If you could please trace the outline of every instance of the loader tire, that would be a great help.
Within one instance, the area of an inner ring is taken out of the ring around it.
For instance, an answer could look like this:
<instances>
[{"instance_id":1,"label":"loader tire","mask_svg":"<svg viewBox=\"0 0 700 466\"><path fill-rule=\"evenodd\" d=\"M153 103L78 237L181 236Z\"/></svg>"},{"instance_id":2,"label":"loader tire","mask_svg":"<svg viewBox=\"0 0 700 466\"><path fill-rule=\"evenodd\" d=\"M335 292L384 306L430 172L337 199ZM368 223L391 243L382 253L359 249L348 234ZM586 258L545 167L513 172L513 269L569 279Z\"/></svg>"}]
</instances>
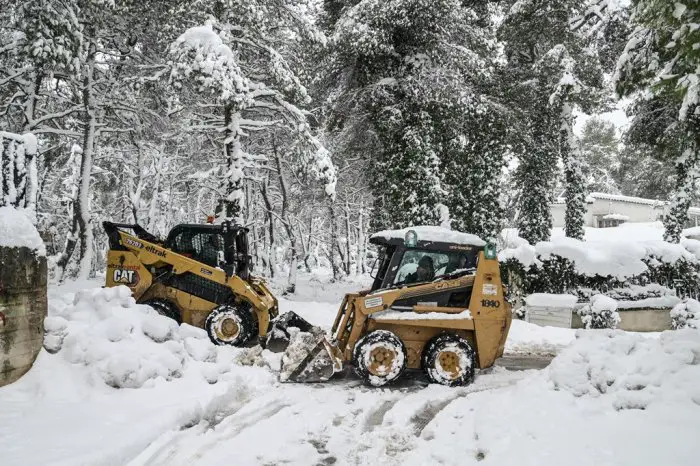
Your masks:
<instances>
[{"instance_id":1,"label":"loader tire","mask_svg":"<svg viewBox=\"0 0 700 466\"><path fill-rule=\"evenodd\" d=\"M205 321L204 327L210 339L214 344L224 346L242 346L246 344L256 332L257 326L249 308L244 306L236 305L223 305L214 309L207 317Z\"/></svg>"},{"instance_id":2,"label":"loader tire","mask_svg":"<svg viewBox=\"0 0 700 466\"><path fill-rule=\"evenodd\" d=\"M461 386L469 384L473 379L476 365L475 352L467 340L455 334L443 333L430 340L423 351L422 360L422 366L425 373L430 382L450 386Z\"/></svg>"},{"instance_id":3,"label":"loader tire","mask_svg":"<svg viewBox=\"0 0 700 466\"><path fill-rule=\"evenodd\" d=\"M180 312L175 304L165 299L154 299L143 302L142 304L147 305L151 307L159 314L174 320L179 324L181 324L182 320Z\"/></svg>"},{"instance_id":4,"label":"loader tire","mask_svg":"<svg viewBox=\"0 0 700 466\"><path fill-rule=\"evenodd\" d=\"M353 352L353 360L356 373L369 384L376 387L382 386L397 380L405 370L407 365L407 353L404 343L393 333L386 330L376 330L371 332L358 341Z\"/></svg>"}]
</instances>

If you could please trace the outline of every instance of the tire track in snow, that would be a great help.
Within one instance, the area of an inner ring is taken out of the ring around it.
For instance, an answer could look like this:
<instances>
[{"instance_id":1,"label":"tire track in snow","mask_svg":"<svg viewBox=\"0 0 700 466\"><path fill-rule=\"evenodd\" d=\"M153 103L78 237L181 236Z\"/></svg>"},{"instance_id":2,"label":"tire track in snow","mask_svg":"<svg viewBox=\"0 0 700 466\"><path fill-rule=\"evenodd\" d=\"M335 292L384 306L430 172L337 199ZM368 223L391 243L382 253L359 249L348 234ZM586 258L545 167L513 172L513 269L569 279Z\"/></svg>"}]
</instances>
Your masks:
<instances>
[{"instance_id":1,"label":"tire track in snow","mask_svg":"<svg viewBox=\"0 0 700 466\"><path fill-rule=\"evenodd\" d=\"M166 432L153 441L141 454L128 463L128 466L171 466L179 464L190 465L200 460L219 443L234 438L245 430L273 416L290 405L278 399L274 399L261 408L250 406L257 403L250 402L231 412L223 419L202 420L196 425L179 430ZM239 413L245 410L251 411L241 414ZM196 445L196 450L192 450Z\"/></svg>"},{"instance_id":2,"label":"tire track in snow","mask_svg":"<svg viewBox=\"0 0 700 466\"><path fill-rule=\"evenodd\" d=\"M419 439L423 441L429 441L432 435L426 428L440 412L447 408L455 401L475 393L506 388L514 385L531 375L533 371L510 372L503 369L480 374L471 385L461 388L454 388L443 391L436 387L434 392L409 391L403 399L399 397L384 401L373 413L369 414L368 419L377 418L377 412L383 418L378 426L368 422L365 429L358 438L356 446L346 456L351 464L366 464L370 462L400 465L405 454L417 447ZM391 401L392 405L385 409Z\"/></svg>"}]
</instances>

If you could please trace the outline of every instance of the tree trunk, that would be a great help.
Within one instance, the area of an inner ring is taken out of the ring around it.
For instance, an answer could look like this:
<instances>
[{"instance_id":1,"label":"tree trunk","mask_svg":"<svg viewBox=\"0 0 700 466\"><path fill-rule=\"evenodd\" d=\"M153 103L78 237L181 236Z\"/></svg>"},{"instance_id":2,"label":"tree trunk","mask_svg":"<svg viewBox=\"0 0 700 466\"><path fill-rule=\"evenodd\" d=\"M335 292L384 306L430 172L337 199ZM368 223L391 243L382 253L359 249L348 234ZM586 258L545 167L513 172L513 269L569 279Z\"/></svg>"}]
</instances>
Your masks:
<instances>
[{"instance_id":1,"label":"tree trunk","mask_svg":"<svg viewBox=\"0 0 700 466\"><path fill-rule=\"evenodd\" d=\"M223 203L224 204L218 213L217 217L230 219L239 224L243 223L242 210L245 195L243 183L244 174L243 169L243 153L240 140L241 132L240 126L241 114L238 112L234 112L232 105L227 105L224 110L225 130L224 129L225 139L224 143L227 165L226 184L225 188L226 198Z\"/></svg>"},{"instance_id":2,"label":"tree trunk","mask_svg":"<svg viewBox=\"0 0 700 466\"><path fill-rule=\"evenodd\" d=\"M267 254L267 261L269 268L271 278L274 278L276 262L274 247L275 238L274 231L274 226L273 207L270 199L268 190L269 186L269 179L266 177L261 186L261 193L266 208L268 231L269 238Z\"/></svg>"},{"instance_id":3,"label":"tree trunk","mask_svg":"<svg viewBox=\"0 0 700 466\"><path fill-rule=\"evenodd\" d=\"M290 242L290 267L285 294L293 294L296 288L297 280L298 248L296 236L289 217L288 204L288 195L287 182L283 172L280 155L274 137L272 143L273 153L277 170L278 179L280 187L280 192L282 197L281 216L283 226Z\"/></svg>"},{"instance_id":4,"label":"tree trunk","mask_svg":"<svg viewBox=\"0 0 700 466\"><path fill-rule=\"evenodd\" d=\"M585 191L584 180L581 168L581 154L573 130L574 119L571 106L565 101L562 110L562 122L560 134L562 161L564 166L565 182L565 200L566 204L565 217L565 236L583 240L584 236L584 218L586 210L585 203Z\"/></svg>"},{"instance_id":5,"label":"tree trunk","mask_svg":"<svg viewBox=\"0 0 700 466\"><path fill-rule=\"evenodd\" d=\"M352 258L351 235L350 215L350 211L349 206L346 199L345 217L346 239L346 246L345 269L346 275L351 275Z\"/></svg>"},{"instance_id":6,"label":"tree trunk","mask_svg":"<svg viewBox=\"0 0 700 466\"><path fill-rule=\"evenodd\" d=\"M362 201L358 211L357 243L357 252L356 257L357 263L356 270L356 274L366 274L366 251L364 225L363 220L364 220L363 216L364 214Z\"/></svg>"},{"instance_id":7,"label":"tree trunk","mask_svg":"<svg viewBox=\"0 0 700 466\"><path fill-rule=\"evenodd\" d=\"M57 263L60 281L65 280L65 270L78 242L80 243L77 265L77 277L83 279L88 278L91 271L93 252L92 247L93 237L90 213L89 199L94 147L95 143L97 119L93 85L96 45L94 39L90 41L85 68L85 76L83 81L82 100L84 109L83 132L83 144L80 169L78 180L78 188L73 209L72 227L63 252Z\"/></svg>"},{"instance_id":8,"label":"tree trunk","mask_svg":"<svg viewBox=\"0 0 700 466\"><path fill-rule=\"evenodd\" d=\"M333 201L329 199L329 210L331 233L331 240L329 248L329 259L333 275L333 279L336 281L342 277L342 273L335 254L336 248L340 252L338 247L339 245L337 227L335 207Z\"/></svg>"},{"instance_id":9,"label":"tree trunk","mask_svg":"<svg viewBox=\"0 0 700 466\"><path fill-rule=\"evenodd\" d=\"M671 201L671 206L668 212L663 219L665 229L664 240L673 243L679 243L681 238L682 231L688 220L688 212L691 202L697 177L698 154L697 147L692 141L692 134L689 137L689 145L675 163L676 179L676 186Z\"/></svg>"}]
</instances>

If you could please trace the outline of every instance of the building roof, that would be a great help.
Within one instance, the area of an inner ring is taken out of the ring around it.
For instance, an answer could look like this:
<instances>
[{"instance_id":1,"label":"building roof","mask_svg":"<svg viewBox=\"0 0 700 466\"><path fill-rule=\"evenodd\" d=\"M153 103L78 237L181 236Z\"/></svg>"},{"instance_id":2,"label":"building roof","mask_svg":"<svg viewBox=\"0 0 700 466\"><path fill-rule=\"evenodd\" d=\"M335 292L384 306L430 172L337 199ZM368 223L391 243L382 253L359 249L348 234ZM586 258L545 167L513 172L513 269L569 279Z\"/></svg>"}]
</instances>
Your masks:
<instances>
[{"instance_id":1,"label":"building roof","mask_svg":"<svg viewBox=\"0 0 700 466\"><path fill-rule=\"evenodd\" d=\"M656 200L630 196L597 192L591 192L586 198L586 203L593 203L596 199L623 202L623 203L640 204L655 206L663 206L669 204L669 201ZM565 204L565 199L561 195L555 199L554 204ZM695 207L691 207L689 212L700 214L700 208Z\"/></svg>"}]
</instances>

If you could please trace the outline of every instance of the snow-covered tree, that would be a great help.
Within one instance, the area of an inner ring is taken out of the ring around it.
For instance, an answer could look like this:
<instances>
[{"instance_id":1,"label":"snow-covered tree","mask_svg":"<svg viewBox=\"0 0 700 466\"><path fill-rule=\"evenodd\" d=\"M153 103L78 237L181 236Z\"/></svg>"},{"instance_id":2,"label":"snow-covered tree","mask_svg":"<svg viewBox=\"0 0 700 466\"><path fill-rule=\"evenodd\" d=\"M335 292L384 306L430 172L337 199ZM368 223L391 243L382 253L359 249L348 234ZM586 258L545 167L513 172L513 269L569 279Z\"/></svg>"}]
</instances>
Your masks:
<instances>
[{"instance_id":1,"label":"snow-covered tree","mask_svg":"<svg viewBox=\"0 0 700 466\"><path fill-rule=\"evenodd\" d=\"M582 170L587 192L604 192L614 194L621 193L615 177L619 170L621 142L616 133L616 128L614 124L595 117L590 119L584 124L579 144L581 149ZM629 192L624 192L628 195L637 195Z\"/></svg>"},{"instance_id":2,"label":"snow-covered tree","mask_svg":"<svg viewBox=\"0 0 700 466\"><path fill-rule=\"evenodd\" d=\"M200 14L208 12L210 16L205 25L188 29L171 45L170 52L173 61L170 79L177 88L187 83L194 92L189 95L193 104L214 110L196 128L221 133L225 153L226 169L223 174L226 209L220 215L242 221L241 213L244 200L244 170L265 159L264 155L245 152L245 140L252 133L263 133L280 127L292 135L290 153L305 161L307 167L325 182L328 195L333 196L336 179L334 168L328 152L312 132L305 113L295 103L309 104L307 91L285 59L276 48L276 43L285 37L320 41L325 39L297 10L297 2L284 1L262 2L228 0L194 2L191 8L201 9Z\"/></svg>"},{"instance_id":3,"label":"snow-covered tree","mask_svg":"<svg viewBox=\"0 0 700 466\"><path fill-rule=\"evenodd\" d=\"M324 21L330 29L332 54L329 59L327 129L333 139L339 140L341 152L352 153L360 146L371 161L371 186L374 197L373 229L399 227L424 223L439 224L445 206L451 211L464 197L471 196L474 203L488 210L490 201L498 198L498 184L493 184L495 191L473 189L477 184L487 185L492 178L485 167L497 171L502 164L502 152L486 146L496 134L469 132L469 124L487 127L479 120L503 111L495 101L484 95L495 66L496 49L486 4L474 5L452 0L429 1L423 0L366 0L351 2L326 2ZM452 215L453 219L464 217L453 226L475 228L474 220L479 214L466 208ZM467 182L459 177L480 177L478 182ZM479 232L494 228L478 224ZM457 193L471 183L470 192ZM491 219L499 219L499 211L495 210Z\"/></svg>"},{"instance_id":4,"label":"snow-covered tree","mask_svg":"<svg viewBox=\"0 0 700 466\"><path fill-rule=\"evenodd\" d=\"M577 18L587 18L586 3L570 0L518 0L507 10L500 34L504 42L509 65L506 86L513 103L522 109L520 136L523 141L515 146L520 158L516 177L520 185L518 224L522 236L532 243L548 239L552 225L550 205L557 161L561 156L565 173L567 210L566 217L566 234L578 238L583 237L584 188L580 165L580 152L572 132L574 120L573 111L576 106L588 111L600 104L603 76L594 38L586 21L576 21Z\"/></svg>"},{"instance_id":5,"label":"snow-covered tree","mask_svg":"<svg viewBox=\"0 0 700 466\"><path fill-rule=\"evenodd\" d=\"M678 242L685 223L697 172L700 113L699 107L700 99L700 56L697 46L700 35L697 25L700 21L700 8L697 2L674 2L659 0L632 0L631 20L635 27L617 64L615 79L618 93L622 95L641 94L632 125L637 134L665 158L673 160L675 165L676 179L670 212L664 219L666 230L665 238L669 241Z\"/></svg>"}]
</instances>

